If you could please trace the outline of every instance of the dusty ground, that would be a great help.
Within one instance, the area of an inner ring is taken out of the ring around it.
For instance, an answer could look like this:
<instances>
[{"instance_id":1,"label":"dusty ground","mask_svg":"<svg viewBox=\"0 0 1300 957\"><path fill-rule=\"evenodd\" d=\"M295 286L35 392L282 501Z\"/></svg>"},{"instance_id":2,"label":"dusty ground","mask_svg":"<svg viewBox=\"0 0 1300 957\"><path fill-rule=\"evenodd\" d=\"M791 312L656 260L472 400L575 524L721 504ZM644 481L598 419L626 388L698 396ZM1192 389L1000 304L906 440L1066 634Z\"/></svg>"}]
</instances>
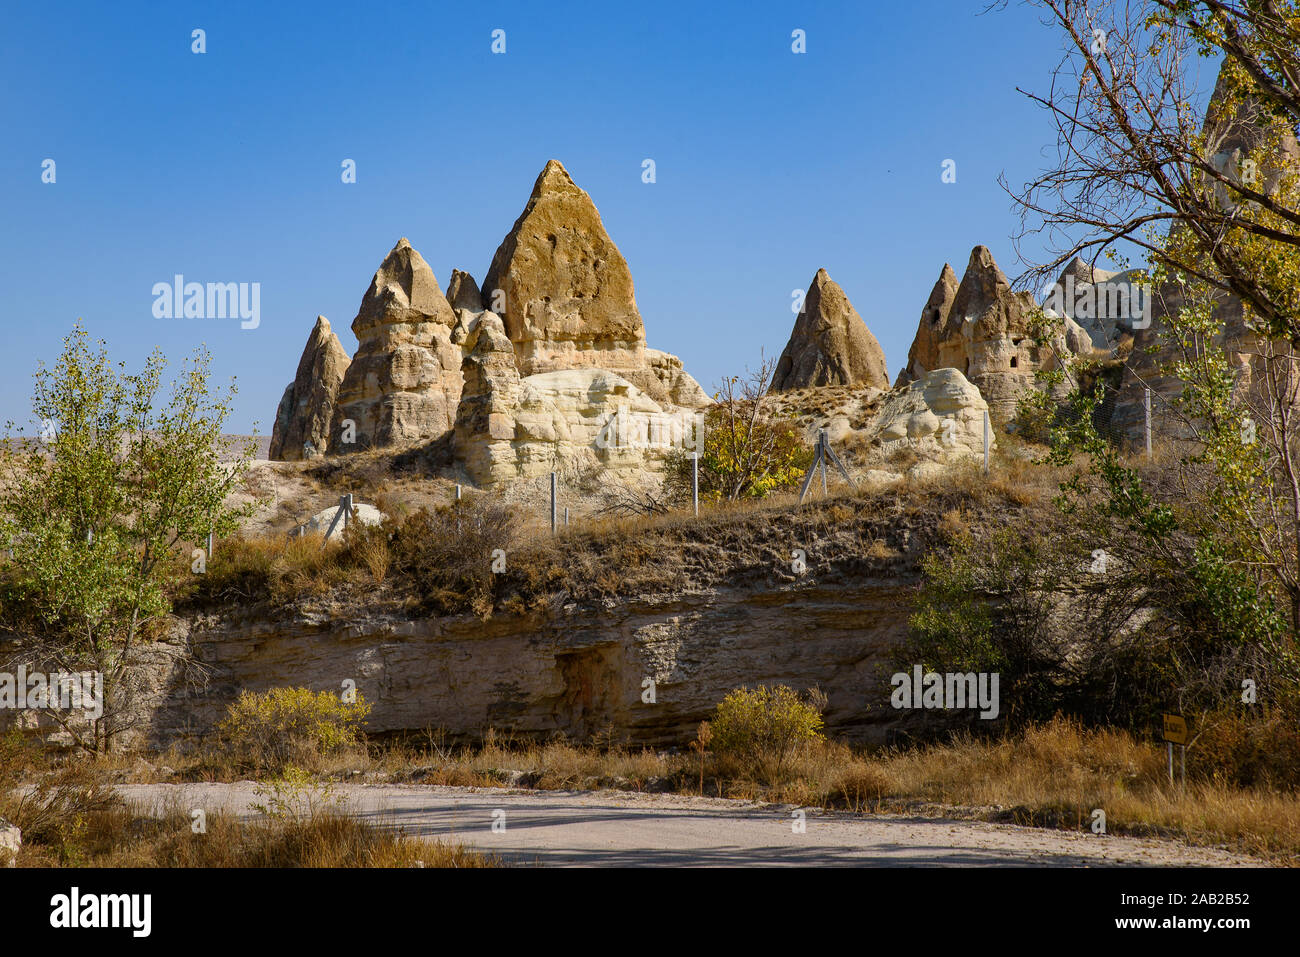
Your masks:
<instances>
[{"instance_id":1,"label":"dusty ground","mask_svg":"<svg viewBox=\"0 0 1300 957\"><path fill-rule=\"evenodd\" d=\"M449 839L518 863L558 866L766 866L794 865L925 866L1262 866L1260 861L1218 849L1194 848L1174 841L1103 835L944 819L824 812L806 808L806 831L795 833L791 806L707 798L614 791L580 792L351 784L336 786L334 793L349 812L419 837ZM221 809L251 815L249 804L260 800L251 781L234 784L122 785L121 795L145 808ZM492 831L493 820L504 821L504 830Z\"/></svg>"}]
</instances>

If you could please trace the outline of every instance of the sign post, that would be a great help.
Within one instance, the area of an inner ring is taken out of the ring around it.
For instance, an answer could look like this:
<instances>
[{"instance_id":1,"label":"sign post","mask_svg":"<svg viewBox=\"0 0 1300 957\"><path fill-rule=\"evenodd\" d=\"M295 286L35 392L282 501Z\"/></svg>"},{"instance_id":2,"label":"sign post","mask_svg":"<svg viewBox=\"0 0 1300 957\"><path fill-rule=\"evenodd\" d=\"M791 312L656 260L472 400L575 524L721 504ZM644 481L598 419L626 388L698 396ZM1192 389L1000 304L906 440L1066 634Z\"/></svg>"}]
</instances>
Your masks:
<instances>
[{"instance_id":1,"label":"sign post","mask_svg":"<svg viewBox=\"0 0 1300 957\"><path fill-rule=\"evenodd\" d=\"M1163 738L1167 742L1168 752L1168 770L1171 786L1174 782L1174 771L1173 748L1176 743L1181 747L1182 782L1185 788L1185 773L1186 765L1185 761L1186 745L1188 738L1188 727L1184 716L1173 714L1163 714L1162 719Z\"/></svg>"}]
</instances>

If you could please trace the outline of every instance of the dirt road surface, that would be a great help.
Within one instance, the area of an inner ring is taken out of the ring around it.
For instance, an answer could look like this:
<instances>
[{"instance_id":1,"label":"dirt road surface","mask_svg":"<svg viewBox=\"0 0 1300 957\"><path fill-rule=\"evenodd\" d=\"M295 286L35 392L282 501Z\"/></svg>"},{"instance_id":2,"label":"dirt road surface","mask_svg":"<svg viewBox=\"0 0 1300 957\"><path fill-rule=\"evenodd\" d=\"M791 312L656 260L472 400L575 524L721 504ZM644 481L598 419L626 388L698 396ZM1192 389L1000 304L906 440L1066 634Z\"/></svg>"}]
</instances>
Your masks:
<instances>
[{"instance_id":1,"label":"dirt road surface","mask_svg":"<svg viewBox=\"0 0 1300 957\"><path fill-rule=\"evenodd\" d=\"M1172 840L1125 837L958 820L885 815L862 815L742 801L618 791L544 791L422 786L341 784L333 792L348 812L381 826L397 828L409 836L463 843L516 864L554 866L1106 866L1260 866L1257 860L1220 849L1191 847ZM169 808L223 810L256 818L249 805L260 800L251 781L233 784L123 785L117 789L126 799L153 813ZM797 830L799 810L804 814L804 831Z\"/></svg>"}]
</instances>

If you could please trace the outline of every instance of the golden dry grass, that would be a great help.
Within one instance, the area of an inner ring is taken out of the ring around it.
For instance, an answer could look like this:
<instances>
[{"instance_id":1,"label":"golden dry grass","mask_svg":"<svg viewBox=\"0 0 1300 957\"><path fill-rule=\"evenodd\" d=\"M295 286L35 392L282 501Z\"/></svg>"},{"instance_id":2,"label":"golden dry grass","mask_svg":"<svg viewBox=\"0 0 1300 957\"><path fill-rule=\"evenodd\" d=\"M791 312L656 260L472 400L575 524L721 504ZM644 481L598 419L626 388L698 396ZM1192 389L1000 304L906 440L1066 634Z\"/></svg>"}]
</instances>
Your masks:
<instances>
[{"instance_id":1,"label":"golden dry grass","mask_svg":"<svg viewBox=\"0 0 1300 957\"><path fill-rule=\"evenodd\" d=\"M489 735L482 745L450 747L439 736L330 755L312 769L317 779L482 787L505 786L573 790L605 788L662 791L783 802L857 812L892 812L978 819L1066 829L1089 829L1093 809L1103 809L1109 833L1176 838L1193 845L1221 846L1287 864L1300 864L1300 794L1192 778L1186 788L1168 781L1163 748L1122 731L1084 728L1074 721L1058 719L1015 736L996 739L958 738L951 742L871 753L828 740L798 754L779 783L768 785L720 773L727 765L712 754L676 753L616 746L611 739L583 746L559 740L538 744ZM366 866L412 866L417 858L429 866L469 866L479 863L455 849L415 848L388 842L391 832L364 835L337 821L321 820L310 829L284 830L284 821L247 824L210 816L208 837L224 834L228 852L190 839L188 818L178 811L154 823L127 809L73 806L64 811L65 822L83 818L92 822L88 833L70 835L71 846L83 848L81 862L56 849L65 840L55 827L44 851L31 851L27 863L42 861L169 866L336 866L367 860ZM238 772L208 757L171 751L146 764L126 755L87 760L100 776L113 768L140 782L160 779L154 768L166 763L176 770L167 780L237 780ZM350 849L335 853L324 840ZM131 838L113 838L112 829Z\"/></svg>"},{"instance_id":2,"label":"golden dry grass","mask_svg":"<svg viewBox=\"0 0 1300 957\"><path fill-rule=\"evenodd\" d=\"M288 796L287 814L266 799L272 813L248 820L224 811L209 812L200 833L195 832L189 810L174 803L156 815L122 801L109 784L117 772L130 769L136 777L154 777L149 766L132 755L82 756L57 760L49 767L49 757L12 733L0 739L0 816L23 830L23 845L15 863L22 867L494 867L498 861L456 845L409 838L398 828L350 819L325 791L321 800L300 801L301 788L267 790L269 795ZM306 789L316 796L315 784Z\"/></svg>"},{"instance_id":3,"label":"golden dry grass","mask_svg":"<svg viewBox=\"0 0 1300 957\"><path fill-rule=\"evenodd\" d=\"M53 839L25 844L16 862L19 867L64 867L207 868L246 867L289 868L301 867L326 868L493 867L499 862L459 845L408 838L397 830L381 827L332 811L323 811L302 819L265 819L246 821L223 811L207 814L204 833L194 833L190 814L176 810L157 817L125 805L76 817Z\"/></svg>"}]
</instances>

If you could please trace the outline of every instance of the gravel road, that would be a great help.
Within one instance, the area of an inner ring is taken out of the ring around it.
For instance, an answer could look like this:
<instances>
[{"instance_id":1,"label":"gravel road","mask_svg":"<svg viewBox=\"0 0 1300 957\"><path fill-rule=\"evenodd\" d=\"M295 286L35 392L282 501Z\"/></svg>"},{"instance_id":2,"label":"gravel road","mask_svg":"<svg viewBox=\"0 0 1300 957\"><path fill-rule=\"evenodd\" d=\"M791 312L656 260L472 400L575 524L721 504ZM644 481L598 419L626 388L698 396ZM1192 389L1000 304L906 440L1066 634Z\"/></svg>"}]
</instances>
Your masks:
<instances>
[{"instance_id":1,"label":"gravel road","mask_svg":"<svg viewBox=\"0 0 1300 957\"><path fill-rule=\"evenodd\" d=\"M543 791L423 786L338 784L334 792L350 813L383 826L399 828L409 835L464 843L514 863L559 866L737 866L768 865L975 866L1017 865L1048 866L1259 866L1259 861L1219 849L1190 847L1175 841L1073 832L959 820L886 815L861 815L805 809L805 830L798 834L792 806L685 796L614 791ZM257 799L252 781L233 784L123 785L117 789L125 798L154 813L167 807L221 809L253 817L249 804Z\"/></svg>"}]
</instances>

